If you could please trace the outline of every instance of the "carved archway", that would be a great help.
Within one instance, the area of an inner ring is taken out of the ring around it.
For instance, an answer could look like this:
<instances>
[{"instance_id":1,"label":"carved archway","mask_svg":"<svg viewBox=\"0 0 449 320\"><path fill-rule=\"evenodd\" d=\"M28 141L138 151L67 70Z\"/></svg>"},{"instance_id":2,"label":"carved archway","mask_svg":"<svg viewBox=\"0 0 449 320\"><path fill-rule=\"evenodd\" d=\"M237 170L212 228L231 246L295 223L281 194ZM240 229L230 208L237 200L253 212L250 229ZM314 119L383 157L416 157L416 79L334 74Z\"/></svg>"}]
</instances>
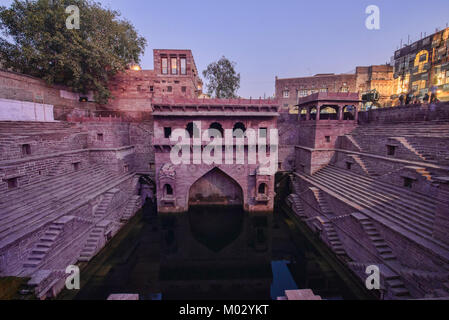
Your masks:
<instances>
[{"instance_id":1,"label":"carved archway","mask_svg":"<svg viewBox=\"0 0 449 320\"><path fill-rule=\"evenodd\" d=\"M244 200L244 195L243 190L237 181L218 168L214 168L199 179L194 183L192 185L189 190L188 200L189 206L208 206L215 205L243 206Z\"/></svg>"}]
</instances>

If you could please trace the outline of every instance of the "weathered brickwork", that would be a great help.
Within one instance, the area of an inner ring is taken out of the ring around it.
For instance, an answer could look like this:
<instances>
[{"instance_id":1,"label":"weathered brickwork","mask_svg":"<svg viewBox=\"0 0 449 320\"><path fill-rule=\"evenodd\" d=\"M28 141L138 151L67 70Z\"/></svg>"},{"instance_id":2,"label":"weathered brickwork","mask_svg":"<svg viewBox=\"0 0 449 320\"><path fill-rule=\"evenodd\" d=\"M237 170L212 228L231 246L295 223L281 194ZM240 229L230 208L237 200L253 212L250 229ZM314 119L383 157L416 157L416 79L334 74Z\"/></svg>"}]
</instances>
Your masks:
<instances>
[{"instance_id":1,"label":"weathered brickwork","mask_svg":"<svg viewBox=\"0 0 449 320\"><path fill-rule=\"evenodd\" d=\"M0 228L0 276L26 276L32 278L29 284L41 298L55 294L63 288L65 269L68 265L91 259L119 230L141 204L141 200L137 203L136 198L141 188L136 171L135 151L130 141L135 140L140 151L144 142L141 136L134 133L130 136L130 123L119 121L95 121L96 118L89 118L80 123L72 123L0 122L0 145L3 159L0 160L0 214L2 221Z\"/></svg>"},{"instance_id":2,"label":"weathered brickwork","mask_svg":"<svg viewBox=\"0 0 449 320\"><path fill-rule=\"evenodd\" d=\"M269 100L198 100L177 100L155 103L154 141L155 151L156 179L158 198L158 211L163 212L188 212L189 205L211 201L218 204L237 204L242 205L246 211L272 211L274 203L274 175L262 172L260 163L249 164L248 151L249 146L245 146L245 164L238 164L235 160L235 146L233 164L224 164L225 151L222 155L222 164L206 164L203 157L200 164L174 164L170 156L172 147L177 144L169 140L176 129L185 130L195 122L200 123L197 127L203 133L210 128L219 128L223 130L233 130L239 126L244 130L254 129L257 133L264 128L267 133L269 144L270 142L270 133L277 125L278 105ZM216 194L211 196L209 200L196 198L196 194L190 194L195 183L202 184L201 178L208 174L214 175L209 180L215 181ZM236 192L242 195L232 196L225 192L227 182L234 182ZM273 164L276 171L278 163ZM201 152L206 152L204 146ZM190 141L188 147L190 151Z\"/></svg>"},{"instance_id":3,"label":"weathered brickwork","mask_svg":"<svg viewBox=\"0 0 449 320\"><path fill-rule=\"evenodd\" d=\"M359 122L340 128L341 120L299 120L299 140L296 149L296 173L292 178L293 195L289 197L291 208L300 219L304 219L311 229L315 230L336 254L364 280L365 268L370 265L379 265L384 278L382 284L385 289L385 299L398 299L448 296L447 287L447 278L449 274L449 232L447 199L449 194L447 188L449 169L447 165L447 145L449 137L449 108L447 104L439 104L363 112L358 115Z\"/></svg>"},{"instance_id":4,"label":"weathered brickwork","mask_svg":"<svg viewBox=\"0 0 449 320\"><path fill-rule=\"evenodd\" d=\"M66 119L66 116L77 109L82 110L94 110L98 108L97 104L93 103L93 94L85 95L91 102L83 103L78 101L81 95L70 92L70 90L63 86L50 86L40 79L12 72L4 70L0 70L0 98L13 100L24 101L46 104L54 106L54 115L55 119Z\"/></svg>"},{"instance_id":5,"label":"weathered brickwork","mask_svg":"<svg viewBox=\"0 0 449 320\"><path fill-rule=\"evenodd\" d=\"M130 112L131 113L141 111L151 111L151 102L153 98L168 97L175 97L196 98L202 93L202 83L198 73L191 50L168 50L156 49L153 51L154 59L154 70L129 70L116 76L111 82L110 87L113 98L108 105L106 109ZM166 67L162 68L162 60L166 61ZM172 68L172 61L174 64Z\"/></svg>"}]
</instances>

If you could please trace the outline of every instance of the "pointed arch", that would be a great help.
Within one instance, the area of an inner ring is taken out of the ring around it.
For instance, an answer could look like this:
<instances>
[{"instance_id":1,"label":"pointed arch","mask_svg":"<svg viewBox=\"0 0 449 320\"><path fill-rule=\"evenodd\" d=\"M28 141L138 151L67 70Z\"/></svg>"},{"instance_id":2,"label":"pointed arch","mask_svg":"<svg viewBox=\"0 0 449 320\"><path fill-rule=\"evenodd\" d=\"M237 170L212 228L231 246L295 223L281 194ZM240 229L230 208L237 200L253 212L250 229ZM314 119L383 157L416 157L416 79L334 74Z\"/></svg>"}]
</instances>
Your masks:
<instances>
[{"instance_id":1,"label":"pointed arch","mask_svg":"<svg viewBox=\"0 0 449 320\"><path fill-rule=\"evenodd\" d=\"M188 202L189 206L194 205L234 205L239 206L244 204L244 193L242 188L238 182L219 168L214 168L206 173L190 186L188 197Z\"/></svg>"}]
</instances>

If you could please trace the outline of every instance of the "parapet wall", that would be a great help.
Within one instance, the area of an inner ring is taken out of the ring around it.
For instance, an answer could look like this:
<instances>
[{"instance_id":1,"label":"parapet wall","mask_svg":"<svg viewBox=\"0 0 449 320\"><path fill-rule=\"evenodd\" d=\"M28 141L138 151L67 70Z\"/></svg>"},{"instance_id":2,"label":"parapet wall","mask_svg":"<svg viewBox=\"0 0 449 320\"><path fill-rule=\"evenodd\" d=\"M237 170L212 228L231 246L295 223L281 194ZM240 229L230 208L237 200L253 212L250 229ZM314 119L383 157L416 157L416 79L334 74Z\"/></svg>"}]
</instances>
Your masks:
<instances>
[{"instance_id":1,"label":"parapet wall","mask_svg":"<svg viewBox=\"0 0 449 320\"><path fill-rule=\"evenodd\" d=\"M65 120L66 115L71 113L74 109L89 110L95 110L99 107L97 104L92 102L84 103L79 102L79 95L71 92L70 89L63 86L53 86L49 85L43 80L33 77L0 69L0 99L6 99L19 101L32 102L41 104L52 105L54 106L54 118L57 120ZM92 95L90 95L89 100L92 100Z\"/></svg>"},{"instance_id":2,"label":"parapet wall","mask_svg":"<svg viewBox=\"0 0 449 320\"><path fill-rule=\"evenodd\" d=\"M437 104L432 104L414 105L402 106L391 108L386 108L371 110L359 113L359 124L374 123L394 123L399 122L422 121L449 120L449 103L439 103Z\"/></svg>"}]
</instances>

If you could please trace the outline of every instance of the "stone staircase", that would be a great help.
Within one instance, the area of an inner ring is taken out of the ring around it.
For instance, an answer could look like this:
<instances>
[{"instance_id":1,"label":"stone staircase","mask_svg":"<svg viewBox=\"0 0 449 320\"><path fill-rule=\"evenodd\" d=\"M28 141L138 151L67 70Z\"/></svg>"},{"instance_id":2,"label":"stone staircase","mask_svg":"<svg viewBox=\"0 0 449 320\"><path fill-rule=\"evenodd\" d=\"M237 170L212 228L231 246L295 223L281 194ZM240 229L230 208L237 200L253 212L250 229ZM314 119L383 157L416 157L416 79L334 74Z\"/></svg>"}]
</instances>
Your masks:
<instances>
[{"instance_id":1,"label":"stone staircase","mask_svg":"<svg viewBox=\"0 0 449 320\"><path fill-rule=\"evenodd\" d=\"M408 166L404 168L410 169L414 171L424 177L429 183L433 183L434 181L432 175L428 169L422 167Z\"/></svg>"},{"instance_id":2,"label":"stone staircase","mask_svg":"<svg viewBox=\"0 0 449 320\"><path fill-rule=\"evenodd\" d=\"M67 214L95 195L106 192L121 183L131 178L133 174L111 172L100 165L95 165L72 173L48 179L38 183L19 188L0 194L0 248L11 243L16 240L41 228Z\"/></svg>"},{"instance_id":3,"label":"stone staircase","mask_svg":"<svg viewBox=\"0 0 449 320\"><path fill-rule=\"evenodd\" d=\"M88 262L96 255L99 250L101 246L101 242L104 237L104 227L100 227L96 226L98 227L94 227L90 233L86 243L83 249L82 250L79 258L78 261L83 262Z\"/></svg>"},{"instance_id":4,"label":"stone staircase","mask_svg":"<svg viewBox=\"0 0 449 320\"><path fill-rule=\"evenodd\" d=\"M349 135L345 135L345 136L359 152L363 152L363 150L359 143L356 140L353 136L348 134Z\"/></svg>"},{"instance_id":5,"label":"stone staircase","mask_svg":"<svg viewBox=\"0 0 449 320\"><path fill-rule=\"evenodd\" d=\"M312 176L301 173L296 173L296 175L341 201L345 202L356 210L373 219L399 232L405 231L409 238L416 241L415 237L424 238L447 250L446 245L433 238L433 230L437 200L427 195L423 195L404 188L385 183L362 175L358 175L348 171L333 166L329 166Z\"/></svg>"},{"instance_id":6,"label":"stone staircase","mask_svg":"<svg viewBox=\"0 0 449 320\"><path fill-rule=\"evenodd\" d=\"M301 220L306 219L307 217L305 214L304 208L301 201L300 197L296 194L292 194L288 196L287 201L290 205L291 208L295 213Z\"/></svg>"},{"instance_id":7,"label":"stone staircase","mask_svg":"<svg viewBox=\"0 0 449 320\"><path fill-rule=\"evenodd\" d=\"M345 259L345 260L349 259L349 258L337 233L331 221L327 221L323 223L323 229L330 244L333 251L336 255L341 257Z\"/></svg>"},{"instance_id":8,"label":"stone staircase","mask_svg":"<svg viewBox=\"0 0 449 320\"><path fill-rule=\"evenodd\" d=\"M406 288L404 283L400 276L389 268L389 267L383 264L372 263L348 262L348 266L360 277L362 281L365 281L368 276L366 273L367 266L375 265L379 267L381 275L381 280L382 288L389 290L389 293L392 298L398 300L406 300L412 298L408 289Z\"/></svg>"},{"instance_id":9,"label":"stone staircase","mask_svg":"<svg viewBox=\"0 0 449 320\"><path fill-rule=\"evenodd\" d=\"M449 138L449 121L413 121L415 122L391 123L386 123L363 125L357 127L350 135L374 135L392 137L426 137Z\"/></svg>"},{"instance_id":10,"label":"stone staircase","mask_svg":"<svg viewBox=\"0 0 449 320\"><path fill-rule=\"evenodd\" d=\"M295 194L299 194L301 193L300 186L299 182L295 176L292 176L291 179L293 190L293 191Z\"/></svg>"},{"instance_id":11,"label":"stone staircase","mask_svg":"<svg viewBox=\"0 0 449 320\"><path fill-rule=\"evenodd\" d=\"M64 230L64 226L71 220L75 217L64 217L55 222L51 223L48 229L33 248L27 260L24 264L24 268L35 268L39 266L50 251L54 248L58 238L60 237Z\"/></svg>"},{"instance_id":12,"label":"stone staircase","mask_svg":"<svg viewBox=\"0 0 449 320\"><path fill-rule=\"evenodd\" d=\"M408 142L420 156L428 162L435 163L443 163L447 164L449 160L449 150L446 144L442 143L441 145L433 143L424 144L426 143Z\"/></svg>"},{"instance_id":13,"label":"stone staircase","mask_svg":"<svg viewBox=\"0 0 449 320\"><path fill-rule=\"evenodd\" d=\"M374 225L370 219L362 214L357 213L352 216L356 216L361 225L363 229L375 247L383 261L387 261L391 260L395 260L398 258L394 254L392 249L388 245Z\"/></svg>"},{"instance_id":14,"label":"stone staircase","mask_svg":"<svg viewBox=\"0 0 449 320\"><path fill-rule=\"evenodd\" d=\"M376 176L378 176L377 172L369 165L363 160L361 156L357 155L350 155L350 157L354 159L354 160L362 169L366 174L367 175L371 177Z\"/></svg>"},{"instance_id":15,"label":"stone staircase","mask_svg":"<svg viewBox=\"0 0 449 320\"><path fill-rule=\"evenodd\" d=\"M416 155L419 159L430 162L435 161L435 159L429 156L430 157L426 157L426 155L421 153L411 144L409 142L406 137L395 137L391 139L393 139L399 142L408 150L412 153Z\"/></svg>"},{"instance_id":16,"label":"stone staircase","mask_svg":"<svg viewBox=\"0 0 449 320\"><path fill-rule=\"evenodd\" d=\"M323 191L317 188L310 188L314 195L320 209L320 212L327 216L330 215L334 215L334 214L325 198Z\"/></svg>"},{"instance_id":17,"label":"stone staircase","mask_svg":"<svg viewBox=\"0 0 449 320\"><path fill-rule=\"evenodd\" d=\"M127 205L125 208L124 214L123 215L120 220L123 222L129 221L141 207L141 197L138 195L134 196L132 196Z\"/></svg>"},{"instance_id":18,"label":"stone staircase","mask_svg":"<svg viewBox=\"0 0 449 320\"><path fill-rule=\"evenodd\" d=\"M113 199L115 195L120 190L116 189L111 189L113 190L109 190L104 196L103 199L98 206L94 213L94 218L96 219L101 218L107 215L107 212Z\"/></svg>"},{"instance_id":19,"label":"stone staircase","mask_svg":"<svg viewBox=\"0 0 449 320\"><path fill-rule=\"evenodd\" d=\"M39 122L17 121L0 121L0 134L24 135L37 134L41 134L44 132L57 132L70 130L77 129L77 125L73 123L63 122Z\"/></svg>"}]
</instances>

